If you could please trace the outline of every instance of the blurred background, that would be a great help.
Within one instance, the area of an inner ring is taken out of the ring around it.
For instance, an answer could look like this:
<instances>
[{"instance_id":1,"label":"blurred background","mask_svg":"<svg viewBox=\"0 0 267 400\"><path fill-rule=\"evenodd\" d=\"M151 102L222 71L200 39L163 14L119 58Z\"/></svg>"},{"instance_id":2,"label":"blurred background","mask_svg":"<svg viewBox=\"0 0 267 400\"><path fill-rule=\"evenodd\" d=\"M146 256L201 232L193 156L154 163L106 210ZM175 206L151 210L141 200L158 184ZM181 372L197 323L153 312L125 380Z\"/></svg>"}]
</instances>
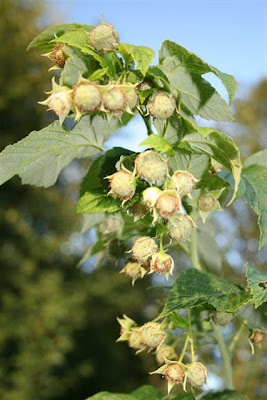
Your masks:
<instances>
[{"instance_id":1,"label":"blurred background","mask_svg":"<svg viewBox=\"0 0 267 400\"><path fill-rule=\"evenodd\" d=\"M1 270L0 289L0 399L8 400L82 400L100 390L129 391L145 383L160 385L160 379L149 376L147 371L157 368L152 355L137 356L123 344L114 344L119 332L116 317L125 313L141 323L155 312L155 291L146 289L150 281L139 281L132 290L130 282L119 273L114 252L105 253L101 260L101 267L95 268L96 259L77 268L77 264L93 240L95 232L81 234L81 218L75 215L75 202L79 185L87 164L83 162L74 162L62 172L55 187L46 189L20 185L20 179L15 177L0 188L0 266ZM219 124L218 128L230 134L240 147L243 159L267 146L267 140L266 5L266 1L151 1L143 1L19 0L0 0L0 149L23 138L31 131L42 129L53 117L36 102L45 98L44 91L50 90L52 73L47 72L51 64L36 51L26 52L27 45L45 26L66 22L97 24L102 17L115 25L123 42L151 46L156 52L164 39L174 40L221 70L235 75L239 88L233 108L237 124ZM213 254L213 261L207 268L214 273L219 273L237 283L244 284L244 264L247 259L263 270L267 262L267 245L258 253L258 229L255 215L239 200L223 214L217 213L214 218L214 232L210 232L220 249ZM263 349L257 349L252 358L246 330L239 341L234 363L237 389L245 391L251 400L267 399L267 395L262 358ZM138 117L111 139L106 147L117 145L135 149L147 132ZM213 353L208 346L204 358L211 366L211 378L208 383L210 390L222 387L221 372L217 349ZM188 266L188 260L180 257L180 270ZM219 91L224 91L215 78L210 78ZM267 311L262 305L258 312L258 319ZM204 242L201 254L205 260ZM226 327L225 336L230 332Z\"/></svg>"}]
</instances>

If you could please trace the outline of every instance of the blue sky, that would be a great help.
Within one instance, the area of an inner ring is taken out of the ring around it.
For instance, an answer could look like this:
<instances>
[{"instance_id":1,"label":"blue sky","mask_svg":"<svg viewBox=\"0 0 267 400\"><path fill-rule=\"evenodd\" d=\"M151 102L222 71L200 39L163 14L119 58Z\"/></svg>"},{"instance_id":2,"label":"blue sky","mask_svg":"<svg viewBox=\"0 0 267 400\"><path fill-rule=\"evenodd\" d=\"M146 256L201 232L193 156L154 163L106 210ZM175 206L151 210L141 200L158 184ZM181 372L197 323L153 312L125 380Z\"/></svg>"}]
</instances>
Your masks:
<instances>
[{"instance_id":1,"label":"blue sky","mask_svg":"<svg viewBox=\"0 0 267 400\"><path fill-rule=\"evenodd\" d=\"M223 71L233 74L239 82L246 86L256 82L262 77L267 75L267 0L256 1L246 0L241 1L221 0L178 1L172 0L161 1L153 0L134 1L120 0L102 0L98 1L82 0L47 0L47 3L55 7L61 16L61 21L95 24L99 22L102 15L106 21L112 22L119 33L121 41L141 45L147 45L157 51L164 39L171 39L197 54L206 61Z\"/></svg>"}]
</instances>

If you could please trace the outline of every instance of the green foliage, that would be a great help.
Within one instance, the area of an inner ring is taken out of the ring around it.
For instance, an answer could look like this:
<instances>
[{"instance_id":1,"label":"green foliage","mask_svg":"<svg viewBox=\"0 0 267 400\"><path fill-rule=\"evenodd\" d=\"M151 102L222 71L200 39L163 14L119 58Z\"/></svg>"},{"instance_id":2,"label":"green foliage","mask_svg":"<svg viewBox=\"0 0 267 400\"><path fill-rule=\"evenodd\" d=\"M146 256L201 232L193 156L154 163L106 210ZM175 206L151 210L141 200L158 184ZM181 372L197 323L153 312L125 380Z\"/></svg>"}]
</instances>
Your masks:
<instances>
[{"instance_id":1,"label":"green foliage","mask_svg":"<svg viewBox=\"0 0 267 400\"><path fill-rule=\"evenodd\" d=\"M248 400L248 397L241 393L234 391L230 390L226 390L222 392L211 393L203 397L203 400Z\"/></svg>"},{"instance_id":2,"label":"green foliage","mask_svg":"<svg viewBox=\"0 0 267 400\"><path fill-rule=\"evenodd\" d=\"M177 279L172 287L164 309L162 315L166 315L173 311L177 311L184 308L202 306L210 309L214 308L218 311L230 312L234 312L250 301L250 295L241 288L211 274L201 272L193 268L183 272L179 278Z\"/></svg>"},{"instance_id":3,"label":"green foliage","mask_svg":"<svg viewBox=\"0 0 267 400\"><path fill-rule=\"evenodd\" d=\"M253 302L254 302L256 308L260 306L262 304L267 301L267 274L264 274L259 271L253 267L248 263L246 266L247 285L253 298Z\"/></svg>"},{"instance_id":4,"label":"green foliage","mask_svg":"<svg viewBox=\"0 0 267 400\"><path fill-rule=\"evenodd\" d=\"M155 54L153 50L151 48L143 46L137 46L125 43L121 43L118 47L119 50L122 55L127 62L129 64L132 60L136 62L137 63L137 67L141 72L143 76L145 76L149 68L150 63L153 61Z\"/></svg>"},{"instance_id":5,"label":"green foliage","mask_svg":"<svg viewBox=\"0 0 267 400\"><path fill-rule=\"evenodd\" d=\"M54 47L54 43L53 42L56 36L58 39L59 37L64 35L66 32L70 31L74 31L78 29L83 29L88 31L88 32L92 30L94 28L90 25L89 25L73 23L74 24L61 24L53 26L48 28L42 32L32 40L28 46L28 50L34 47L37 47L44 51L49 50L50 50Z\"/></svg>"},{"instance_id":6,"label":"green foliage","mask_svg":"<svg viewBox=\"0 0 267 400\"><path fill-rule=\"evenodd\" d=\"M168 141L163 137L159 135L153 134L150 135L140 143L140 146L146 146L154 149L170 156L172 156L175 154L174 151Z\"/></svg>"},{"instance_id":7,"label":"green foliage","mask_svg":"<svg viewBox=\"0 0 267 400\"><path fill-rule=\"evenodd\" d=\"M40 131L34 131L28 137L13 145L8 146L0 155L0 184L17 174L21 177L23 183L33 184L37 186L49 187L55 183L61 170L75 158L82 158L94 155L104 150L102 146L109 136L118 126L117 121L111 120L110 124L100 116L95 116L91 119L89 116L83 118L73 129L72 131L68 131L65 127L61 127L57 121Z\"/></svg>"},{"instance_id":8,"label":"green foliage","mask_svg":"<svg viewBox=\"0 0 267 400\"><path fill-rule=\"evenodd\" d=\"M215 74L221 81L225 87L228 93L229 99L229 103L231 104L233 100L235 93L237 89L237 84L235 78L231 75L224 73L220 71L216 68L211 66L205 62L196 55L194 53L190 52L180 45L171 41L168 40L164 41L160 51L160 61L162 62L165 58L170 57L174 57L179 61L181 66L185 68L193 74L202 75L210 72Z\"/></svg>"}]
</instances>

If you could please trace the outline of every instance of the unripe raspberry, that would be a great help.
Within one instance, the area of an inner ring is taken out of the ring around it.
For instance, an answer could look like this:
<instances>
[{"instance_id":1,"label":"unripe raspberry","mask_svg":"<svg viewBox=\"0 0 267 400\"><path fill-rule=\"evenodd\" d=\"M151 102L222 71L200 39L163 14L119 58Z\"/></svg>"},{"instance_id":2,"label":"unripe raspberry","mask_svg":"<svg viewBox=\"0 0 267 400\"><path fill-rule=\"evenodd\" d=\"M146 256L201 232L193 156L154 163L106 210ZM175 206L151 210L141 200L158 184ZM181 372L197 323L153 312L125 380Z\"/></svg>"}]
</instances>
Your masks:
<instances>
[{"instance_id":1,"label":"unripe raspberry","mask_svg":"<svg viewBox=\"0 0 267 400\"><path fill-rule=\"evenodd\" d=\"M258 345L262 344L263 340L264 342L265 337L265 333L263 331L255 330L254 330L250 338L251 342L254 344Z\"/></svg>"},{"instance_id":2,"label":"unripe raspberry","mask_svg":"<svg viewBox=\"0 0 267 400\"><path fill-rule=\"evenodd\" d=\"M188 369L186 373L187 378L191 386L198 388L200 388L202 385L206 383L207 379L208 372L207 369L202 363L198 362L194 362L188 366Z\"/></svg>"},{"instance_id":3,"label":"unripe raspberry","mask_svg":"<svg viewBox=\"0 0 267 400\"><path fill-rule=\"evenodd\" d=\"M109 236L115 234L120 234L122 231L124 225L124 221L123 220L120 216L116 215L109 215L111 216L107 216L104 220L102 220L98 228L100 233L104 236Z\"/></svg>"},{"instance_id":4,"label":"unripe raspberry","mask_svg":"<svg viewBox=\"0 0 267 400\"><path fill-rule=\"evenodd\" d=\"M142 179L147 180L149 183L156 182L162 183L167 175L168 169L166 160L164 160L160 154L155 151L148 150L136 156L135 162L136 170Z\"/></svg>"},{"instance_id":5,"label":"unripe raspberry","mask_svg":"<svg viewBox=\"0 0 267 400\"><path fill-rule=\"evenodd\" d=\"M130 334L130 336L128 341L129 347L133 348L133 349L141 351L145 349L146 347L142 340L142 337L140 328L133 328Z\"/></svg>"},{"instance_id":6,"label":"unripe raspberry","mask_svg":"<svg viewBox=\"0 0 267 400\"><path fill-rule=\"evenodd\" d=\"M112 25L106 23L102 23L104 24L98 25L89 33L89 40L91 47L93 47L98 53L103 54L109 51L113 50L117 47L119 42L119 38L117 33L114 29Z\"/></svg>"},{"instance_id":7,"label":"unripe raspberry","mask_svg":"<svg viewBox=\"0 0 267 400\"><path fill-rule=\"evenodd\" d=\"M106 89L108 90L103 92L103 104L105 109L109 111L115 112L123 110L125 103L125 95L121 89L113 85Z\"/></svg>"},{"instance_id":8,"label":"unripe raspberry","mask_svg":"<svg viewBox=\"0 0 267 400\"><path fill-rule=\"evenodd\" d=\"M125 96L125 102L124 107L127 112L131 112L137 105L138 101L138 96L136 92L136 85L133 85L129 83L121 86L121 90L122 90Z\"/></svg>"},{"instance_id":9,"label":"unripe raspberry","mask_svg":"<svg viewBox=\"0 0 267 400\"><path fill-rule=\"evenodd\" d=\"M146 202L142 201L138 203L136 203L134 204L130 211L134 215L134 219L135 221L146 216L150 211L150 207L149 206Z\"/></svg>"},{"instance_id":10,"label":"unripe raspberry","mask_svg":"<svg viewBox=\"0 0 267 400\"><path fill-rule=\"evenodd\" d=\"M106 178L110 179L109 180L110 188L111 189L109 193L111 193L120 198L120 199L125 201L132 198L134 196L136 187L136 181L134 175L129 171L123 169Z\"/></svg>"},{"instance_id":11,"label":"unripe raspberry","mask_svg":"<svg viewBox=\"0 0 267 400\"><path fill-rule=\"evenodd\" d=\"M168 279L169 274L173 275L172 274L174 266L174 262L171 256L162 251L159 252L154 254L152 257L150 265L150 271L152 272L156 272L160 274L165 274L166 278Z\"/></svg>"},{"instance_id":12,"label":"unripe raspberry","mask_svg":"<svg viewBox=\"0 0 267 400\"><path fill-rule=\"evenodd\" d=\"M154 239L150 237L142 237L134 241L132 249L133 257L136 260L140 263L146 262L150 257L151 259L152 255L158 251L158 246Z\"/></svg>"},{"instance_id":13,"label":"unripe raspberry","mask_svg":"<svg viewBox=\"0 0 267 400\"><path fill-rule=\"evenodd\" d=\"M145 81L144 81L140 83L137 88L138 88L138 90L144 91L152 89L152 88L151 84Z\"/></svg>"},{"instance_id":14,"label":"unripe raspberry","mask_svg":"<svg viewBox=\"0 0 267 400\"><path fill-rule=\"evenodd\" d=\"M176 216L171 218L168 223L169 233L172 239L173 239L180 242L184 242L190 239L191 235L192 232L195 226L195 225L192 219L187 215L179 215L181 216Z\"/></svg>"},{"instance_id":15,"label":"unripe raspberry","mask_svg":"<svg viewBox=\"0 0 267 400\"><path fill-rule=\"evenodd\" d=\"M166 119L170 117L174 112L176 108L176 101L175 97L170 94L166 92L156 92L149 100L147 104L147 109L149 113L150 114L156 118L165 120Z\"/></svg>"},{"instance_id":16,"label":"unripe raspberry","mask_svg":"<svg viewBox=\"0 0 267 400\"><path fill-rule=\"evenodd\" d=\"M123 273L131 278L132 278L132 285L134 285L135 281L140 278L143 278L147 271L139 262L129 261L124 267L121 271L120 273Z\"/></svg>"},{"instance_id":17,"label":"unripe raspberry","mask_svg":"<svg viewBox=\"0 0 267 400\"><path fill-rule=\"evenodd\" d=\"M175 193L170 192L172 191L164 191L159 197L156 203L156 207L159 213L162 217L167 218L176 214L180 208L181 206L181 202L180 197Z\"/></svg>"},{"instance_id":18,"label":"unripe raspberry","mask_svg":"<svg viewBox=\"0 0 267 400\"><path fill-rule=\"evenodd\" d=\"M52 84L53 89L50 93L49 91L50 95L45 101L39 102L39 104L46 105L48 106L49 110L54 111L59 117L59 118L61 125L66 117L67 117L71 110L72 106L72 100L71 96L72 90L65 86L61 86L57 84L53 77Z\"/></svg>"},{"instance_id":19,"label":"unripe raspberry","mask_svg":"<svg viewBox=\"0 0 267 400\"><path fill-rule=\"evenodd\" d=\"M179 195L182 197L186 195L190 196L194 187L195 183L197 181L192 174L187 171L183 171L179 170L175 172L174 173L171 179L171 186L174 186L177 190Z\"/></svg>"},{"instance_id":20,"label":"unripe raspberry","mask_svg":"<svg viewBox=\"0 0 267 400\"><path fill-rule=\"evenodd\" d=\"M64 67L66 59L66 56L64 50L64 45L62 44L57 44L52 50L50 54L50 58L53 62L61 67Z\"/></svg>"},{"instance_id":21,"label":"unripe raspberry","mask_svg":"<svg viewBox=\"0 0 267 400\"><path fill-rule=\"evenodd\" d=\"M212 314L212 319L214 322L215 323L222 326L226 326L227 324L231 322L235 315L234 313L223 312L215 311Z\"/></svg>"},{"instance_id":22,"label":"unripe raspberry","mask_svg":"<svg viewBox=\"0 0 267 400\"><path fill-rule=\"evenodd\" d=\"M133 328L137 326L135 322L124 314L122 319L118 318L117 319L120 325L120 336L117 340L117 342L129 340L131 331L132 329Z\"/></svg>"},{"instance_id":23,"label":"unripe raspberry","mask_svg":"<svg viewBox=\"0 0 267 400\"><path fill-rule=\"evenodd\" d=\"M209 193L202 195L198 200L198 207L200 211L208 212L213 210L217 202L216 198L210 194Z\"/></svg>"},{"instance_id":24,"label":"unripe raspberry","mask_svg":"<svg viewBox=\"0 0 267 400\"><path fill-rule=\"evenodd\" d=\"M184 366L180 363L175 361L171 361L167 359L165 359L165 364L162 366L157 370L151 373L152 374L157 373L162 375L167 379L168 383L168 395L175 384L179 384L183 382L185 378L184 370Z\"/></svg>"},{"instance_id":25,"label":"unripe raspberry","mask_svg":"<svg viewBox=\"0 0 267 400\"><path fill-rule=\"evenodd\" d=\"M143 199L146 204L151 208L154 207L158 199L162 192L159 188L155 187L150 187L143 191Z\"/></svg>"},{"instance_id":26,"label":"unripe raspberry","mask_svg":"<svg viewBox=\"0 0 267 400\"><path fill-rule=\"evenodd\" d=\"M148 322L150 323L146 323L141 329L141 332L142 342L146 345L151 348L156 348L160 346L163 342L165 340L166 336L165 332L162 329L160 324L152 322Z\"/></svg>"},{"instance_id":27,"label":"unripe raspberry","mask_svg":"<svg viewBox=\"0 0 267 400\"><path fill-rule=\"evenodd\" d=\"M172 360L173 360L178 357L174 349L174 348L168 345L163 345L159 347L156 352L156 358L157 362L161 365L165 362L165 359Z\"/></svg>"},{"instance_id":28,"label":"unripe raspberry","mask_svg":"<svg viewBox=\"0 0 267 400\"><path fill-rule=\"evenodd\" d=\"M73 102L74 104L80 112L85 113L93 111L100 107L101 103L101 94L99 89L97 85L88 81L87 82L83 81L83 83L78 83L73 89Z\"/></svg>"}]
</instances>

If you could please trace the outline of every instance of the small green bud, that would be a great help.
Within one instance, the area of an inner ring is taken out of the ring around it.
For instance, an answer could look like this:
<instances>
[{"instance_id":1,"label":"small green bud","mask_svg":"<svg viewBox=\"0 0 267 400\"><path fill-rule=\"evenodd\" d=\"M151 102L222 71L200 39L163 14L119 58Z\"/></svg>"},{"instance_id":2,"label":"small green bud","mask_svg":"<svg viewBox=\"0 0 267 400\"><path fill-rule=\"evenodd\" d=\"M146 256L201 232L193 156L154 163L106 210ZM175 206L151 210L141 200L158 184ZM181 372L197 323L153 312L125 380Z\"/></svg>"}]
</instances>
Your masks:
<instances>
[{"instance_id":1,"label":"small green bud","mask_svg":"<svg viewBox=\"0 0 267 400\"><path fill-rule=\"evenodd\" d=\"M134 241L132 249L133 257L136 260L140 263L145 263L146 261L152 257L152 255L158 251L158 246L154 239L150 237L145 236L138 239Z\"/></svg>"},{"instance_id":2,"label":"small green bud","mask_svg":"<svg viewBox=\"0 0 267 400\"><path fill-rule=\"evenodd\" d=\"M162 344L165 339L166 335L164 331L162 329L160 324L152 322L151 322L144 324L141 328L141 332L142 342L147 346L151 348L156 348L160 346Z\"/></svg>"},{"instance_id":3,"label":"small green bud","mask_svg":"<svg viewBox=\"0 0 267 400\"><path fill-rule=\"evenodd\" d=\"M216 198L211 194L208 193L203 195L198 199L198 207L200 211L209 212L213 210L217 202Z\"/></svg>"},{"instance_id":4,"label":"small green bud","mask_svg":"<svg viewBox=\"0 0 267 400\"><path fill-rule=\"evenodd\" d=\"M109 193L113 194L121 199L121 200L126 201L130 199L134 196L136 187L136 181L134 176L132 172L123 169L106 178L110 179L109 180L110 188L111 189Z\"/></svg>"},{"instance_id":5,"label":"small green bud","mask_svg":"<svg viewBox=\"0 0 267 400\"><path fill-rule=\"evenodd\" d=\"M132 285L134 285L135 281L140 278L143 278L147 271L145 267L144 269L144 266L138 262L133 261L129 261L124 267L121 271L120 273L123 273L131 278L132 278Z\"/></svg>"},{"instance_id":6,"label":"small green bud","mask_svg":"<svg viewBox=\"0 0 267 400\"><path fill-rule=\"evenodd\" d=\"M177 170L173 175L171 179L171 187L175 187L178 193L181 197L186 196L184 195L190 196L194 187L195 183L197 181L192 174L187 171Z\"/></svg>"},{"instance_id":7,"label":"small green bud","mask_svg":"<svg viewBox=\"0 0 267 400\"><path fill-rule=\"evenodd\" d=\"M214 322L215 323L222 326L226 326L227 325L231 322L235 315L234 313L224 312L214 311L212 314L212 319Z\"/></svg>"},{"instance_id":8,"label":"small green bud","mask_svg":"<svg viewBox=\"0 0 267 400\"><path fill-rule=\"evenodd\" d=\"M108 236L121 233L123 229L124 223L123 219L120 216L116 215L110 215L105 218L105 219L101 221L98 228L100 233L104 236Z\"/></svg>"},{"instance_id":9,"label":"small green bud","mask_svg":"<svg viewBox=\"0 0 267 400\"><path fill-rule=\"evenodd\" d=\"M156 349L156 359L159 365L160 365L164 364L165 360L165 359L172 360L176 359L177 357L177 355L173 347L172 347L168 345L163 345Z\"/></svg>"},{"instance_id":10,"label":"small green bud","mask_svg":"<svg viewBox=\"0 0 267 400\"><path fill-rule=\"evenodd\" d=\"M207 379L208 372L207 369L202 363L198 362L195 362L187 366L188 368L186 374L188 380L191 386L198 388L199 388L204 384L206 383Z\"/></svg>"},{"instance_id":11,"label":"small green bud","mask_svg":"<svg viewBox=\"0 0 267 400\"><path fill-rule=\"evenodd\" d=\"M113 50L118 46L119 42L119 38L117 33L114 29L112 25L106 23L102 23L104 24L98 25L89 33L89 40L91 47L93 47L98 53L103 54L109 51Z\"/></svg>"},{"instance_id":12,"label":"small green bud","mask_svg":"<svg viewBox=\"0 0 267 400\"><path fill-rule=\"evenodd\" d=\"M190 239L192 232L195 227L195 224L189 215L180 215L171 218L168 223L169 233L172 239L173 239L180 242L184 242Z\"/></svg>"},{"instance_id":13,"label":"small green bud","mask_svg":"<svg viewBox=\"0 0 267 400\"><path fill-rule=\"evenodd\" d=\"M149 100L147 105L147 109L149 113L150 114L156 118L164 120L170 117L174 112L176 108L176 101L175 97L170 94L166 92L156 92Z\"/></svg>"},{"instance_id":14,"label":"small green bud","mask_svg":"<svg viewBox=\"0 0 267 400\"><path fill-rule=\"evenodd\" d=\"M163 182L167 174L168 170L167 162L163 159L161 155L155 151L148 150L136 156L135 162L136 170L142 179L146 180L150 183L155 182Z\"/></svg>"},{"instance_id":15,"label":"small green bud","mask_svg":"<svg viewBox=\"0 0 267 400\"><path fill-rule=\"evenodd\" d=\"M135 322L126 315L124 313L123 318L117 318L118 323L119 321L120 327L120 336L117 340L117 342L121 341L125 341L129 340L130 335L132 328L136 327L137 325Z\"/></svg>"},{"instance_id":16,"label":"small green bud","mask_svg":"<svg viewBox=\"0 0 267 400\"><path fill-rule=\"evenodd\" d=\"M107 88L107 90L103 92L103 102L104 108L108 110L108 111L115 112L123 110L125 103L125 95L121 89L113 85L111 85L111 86Z\"/></svg>"},{"instance_id":17,"label":"small green bud","mask_svg":"<svg viewBox=\"0 0 267 400\"><path fill-rule=\"evenodd\" d=\"M93 111L99 108L101 104L101 94L99 89L97 85L88 81L86 82L84 79L83 83L78 83L73 89L73 102L74 104L81 113L85 113Z\"/></svg>"}]
</instances>

